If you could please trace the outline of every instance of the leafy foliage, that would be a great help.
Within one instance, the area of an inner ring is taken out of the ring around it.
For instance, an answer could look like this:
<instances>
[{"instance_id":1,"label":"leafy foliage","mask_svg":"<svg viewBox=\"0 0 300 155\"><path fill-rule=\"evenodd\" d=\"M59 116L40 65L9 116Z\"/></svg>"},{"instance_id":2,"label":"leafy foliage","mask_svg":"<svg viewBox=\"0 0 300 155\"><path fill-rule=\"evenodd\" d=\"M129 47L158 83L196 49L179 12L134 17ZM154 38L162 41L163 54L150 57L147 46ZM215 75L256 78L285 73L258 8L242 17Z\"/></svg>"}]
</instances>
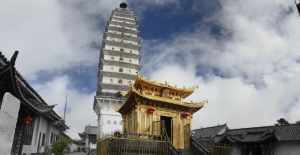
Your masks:
<instances>
[{"instance_id":1,"label":"leafy foliage","mask_svg":"<svg viewBox=\"0 0 300 155\"><path fill-rule=\"evenodd\" d=\"M52 145L52 152L56 155L64 155L64 151L68 145L69 144L71 143L71 140L67 138L66 138L62 137L64 138L60 138L57 142Z\"/></svg>"}]
</instances>

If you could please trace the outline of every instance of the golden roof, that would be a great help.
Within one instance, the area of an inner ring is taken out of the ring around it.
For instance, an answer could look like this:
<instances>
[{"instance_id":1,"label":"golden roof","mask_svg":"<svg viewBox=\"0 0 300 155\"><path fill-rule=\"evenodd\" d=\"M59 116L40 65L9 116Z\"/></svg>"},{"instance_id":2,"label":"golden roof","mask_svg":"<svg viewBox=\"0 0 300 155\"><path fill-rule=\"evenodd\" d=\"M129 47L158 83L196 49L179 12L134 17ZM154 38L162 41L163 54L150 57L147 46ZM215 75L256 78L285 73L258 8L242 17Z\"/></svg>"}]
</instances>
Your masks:
<instances>
[{"instance_id":1,"label":"golden roof","mask_svg":"<svg viewBox=\"0 0 300 155\"><path fill-rule=\"evenodd\" d=\"M139 74L136 78L134 85L134 87L137 87L137 85L141 84L153 86L155 87L166 88L176 92L179 94L180 94L181 97L185 98L191 95L198 86L196 86L188 88L182 87L184 88L179 88L175 86L169 85L166 81L165 83L161 83L156 81L147 79L143 77L140 75Z\"/></svg>"},{"instance_id":2,"label":"golden roof","mask_svg":"<svg viewBox=\"0 0 300 155\"><path fill-rule=\"evenodd\" d=\"M176 100L164 97L162 97L151 95L146 94L139 91L132 86L131 86L127 94L128 99L127 100L120 108L118 111L121 113L124 113L128 107L132 107L131 104L135 104L133 103L135 102L129 101L131 97L133 97L136 95L145 99L156 101L158 101L155 103L159 103L164 102L161 104L168 104L171 106L175 107L179 107L183 109L185 109L191 112L195 112L202 108L206 103L207 105L207 101L197 102L189 102L180 100Z\"/></svg>"}]
</instances>

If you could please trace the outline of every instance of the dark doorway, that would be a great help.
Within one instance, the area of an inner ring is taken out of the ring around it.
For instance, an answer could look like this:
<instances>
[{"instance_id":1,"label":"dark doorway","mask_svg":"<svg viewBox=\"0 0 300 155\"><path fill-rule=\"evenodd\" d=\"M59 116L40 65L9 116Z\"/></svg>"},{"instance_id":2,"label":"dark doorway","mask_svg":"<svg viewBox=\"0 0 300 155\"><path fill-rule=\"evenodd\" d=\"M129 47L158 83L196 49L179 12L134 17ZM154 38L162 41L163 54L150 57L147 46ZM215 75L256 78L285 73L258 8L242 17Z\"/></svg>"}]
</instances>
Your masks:
<instances>
[{"instance_id":1,"label":"dark doorway","mask_svg":"<svg viewBox=\"0 0 300 155\"><path fill-rule=\"evenodd\" d=\"M245 147L244 145L243 152L242 154L245 155L262 155L262 150L260 146L256 145L246 145Z\"/></svg>"},{"instance_id":2,"label":"dark doorway","mask_svg":"<svg viewBox=\"0 0 300 155\"><path fill-rule=\"evenodd\" d=\"M162 129L162 135L164 131L163 131L165 128L166 135L167 133L168 139L171 143L172 141L172 118L170 117L164 116L162 116L160 117Z\"/></svg>"}]
</instances>

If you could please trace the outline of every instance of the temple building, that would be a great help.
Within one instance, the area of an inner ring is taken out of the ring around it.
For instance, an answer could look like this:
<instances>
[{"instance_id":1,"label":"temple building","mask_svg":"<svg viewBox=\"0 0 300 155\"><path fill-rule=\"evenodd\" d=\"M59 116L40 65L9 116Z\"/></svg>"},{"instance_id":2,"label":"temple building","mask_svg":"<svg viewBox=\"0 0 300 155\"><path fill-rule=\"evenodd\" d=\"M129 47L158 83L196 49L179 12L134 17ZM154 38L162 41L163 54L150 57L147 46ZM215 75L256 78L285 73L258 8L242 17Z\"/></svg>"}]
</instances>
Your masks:
<instances>
[{"instance_id":1,"label":"temple building","mask_svg":"<svg viewBox=\"0 0 300 155\"><path fill-rule=\"evenodd\" d=\"M84 147L85 152L91 152L96 150L96 146L97 134L97 126L92 126L89 125L85 126L84 130L81 134L80 132L79 135L84 143L85 144Z\"/></svg>"},{"instance_id":2,"label":"temple building","mask_svg":"<svg viewBox=\"0 0 300 155\"><path fill-rule=\"evenodd\" d=\"M140 67L140 43L138 27L138 23L134 12L129 9L128 8L126 3L121 3L119 8L114 9L107 23L105 31L103 35L102 48L101 46L98 74L98 85L93 108L98 117L98 133L97 131L98 139L106 135L110 135L115 132L122 130L122 117L116 110L121 106L125 99L118 94L123 91L127 91L129 83L132 83L135 78Z\"/></svg>"},{"instance_id":3,"label":"temple building","mask_svg":"<svg viewBox=\"0 0 300 155\"><path fill-rule=\"evenodd\" d=\"M30 85L16 69L14 65L17 57L18 52L15 52L10 61L0 52L0 145L0 154L7 155L9 154L14 155L28 155L48 152L51 147L60 137L64 135L64 132L68 127L63 119L53 110L54 106L46 103L43 99Z\"/></svg>"},{"instance_id":4,"label":"temple building","mask_svg":"<svg viewBox=\"0 0 300 155\"><path fill-rule=\"evenodd\" d=\"M270 126L263 126L243 128L231 129L225 124L221 125L197 129L193 130L191 135L193 144L197 146L198 150L197 154L204 155L209 155L213 154L218 151L222 151L223 154L234 155L300 155L300 123L290 123L283 119L279 119L277 124Z\"/></svg>"},{"instance_id":5,"label":"temple building","mask_svg":"<svg viewBox=\"0 0 300 155\"><path fill-rule=\"evenodd\" d=\"M167 83L161 83L147 79L139 75L138 75L132 85L130 85L128 92L124 94L126 101L118 110L122 115L124 123L123 124L123 133L117 134L111 139L100 139L98 142L98 155L114 153L119 154L128 154L137 152L148 154L178 154L186 150L191 150L190 136L191 134L191 123L193 114L202 108L207 102L205 101L198 102L186 101L185 99L193 93L196 87L188 88L179 88L175 86L172 86Z\"/></svg>"}]
</instances>

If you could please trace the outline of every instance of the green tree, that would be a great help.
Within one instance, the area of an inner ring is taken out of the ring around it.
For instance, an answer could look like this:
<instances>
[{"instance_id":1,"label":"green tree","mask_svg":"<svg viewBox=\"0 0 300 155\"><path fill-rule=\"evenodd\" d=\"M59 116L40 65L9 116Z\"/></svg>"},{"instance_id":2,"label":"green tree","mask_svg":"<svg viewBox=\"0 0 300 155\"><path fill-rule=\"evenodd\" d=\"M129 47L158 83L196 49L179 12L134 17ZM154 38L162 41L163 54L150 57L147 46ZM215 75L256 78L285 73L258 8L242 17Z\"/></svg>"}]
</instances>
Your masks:
<instances>
[{"instance_id":1,"label":"green tree","mask_svg":"<svg viewBox=\"0 0 300 155\"><path fill-rule=\"evenodd\" d=\"M57 155L64 155L64 151L68 145L69 144L71 143L71 140L67 138L63 138L65 137L61 138L56 142L52 145L52 149L51 149L54 154Z\"/></svg>"}]
</instances>

